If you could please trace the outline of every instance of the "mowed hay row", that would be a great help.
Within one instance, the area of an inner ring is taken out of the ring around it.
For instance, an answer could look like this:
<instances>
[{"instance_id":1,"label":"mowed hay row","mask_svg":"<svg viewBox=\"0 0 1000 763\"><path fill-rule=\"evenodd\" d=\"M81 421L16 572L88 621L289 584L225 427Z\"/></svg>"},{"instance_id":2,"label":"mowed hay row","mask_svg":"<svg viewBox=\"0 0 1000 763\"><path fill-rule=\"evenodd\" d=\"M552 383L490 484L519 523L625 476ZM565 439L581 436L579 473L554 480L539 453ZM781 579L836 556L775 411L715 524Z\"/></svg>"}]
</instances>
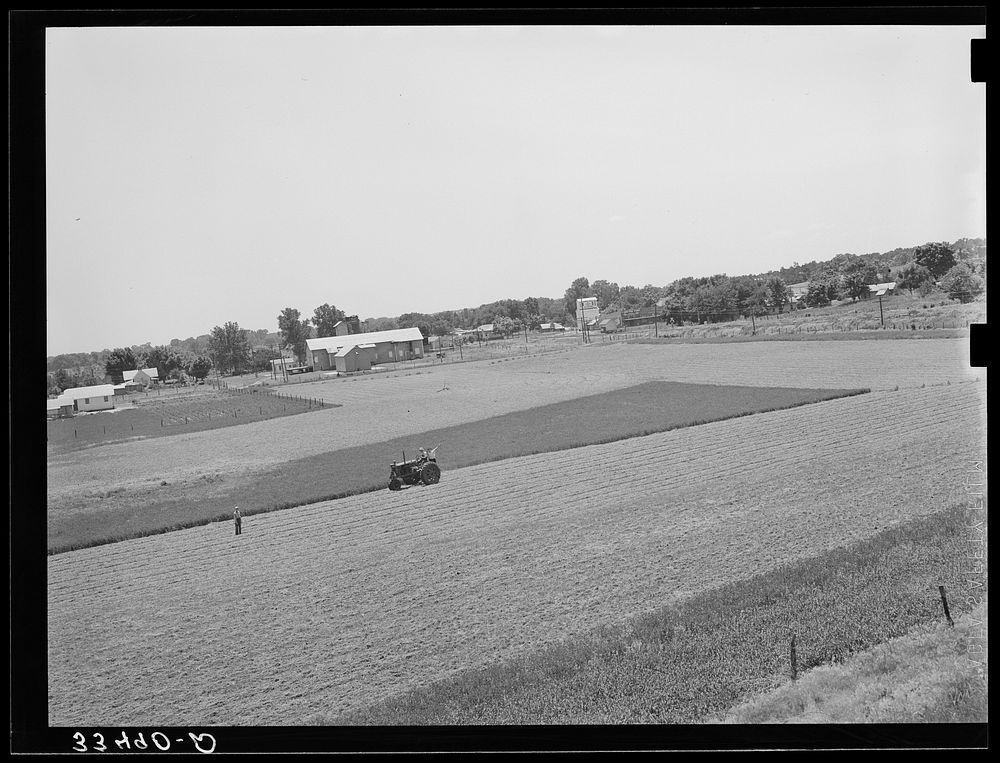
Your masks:
<instances>
[{"instance_id":1,"label":"mowed hay row","mask_svg":"<svg viewBox=\"0 0 1000 763\"><path fill-rule=\"evenodd\" d=\"M734 345L592 345L565 352L494 363L482 361L430 368L420 373L397 373L302 384L301 394L338 404L342 407L215 430L99 447L65 458L49 459L47 494L50 501L72 500L82 492L104 491L116 485L133 489L154 487L162 481L192 483L207 474L238 474L275 466L285 461L396 438L655 380L742 385L890 389L959 382L970 378L967 340L928 340L808 342L762 342ZM975 369L984 379L986 369Z\"/></svg>"},{"instance_id":2,"label":"mowed hay row","mask_svg":"<svg viewBox=\"0 0 1000 763\"><path fill-rule=\"evenodd\" d=\"M983 459L985 423L980 385L964 384L853 397L607 444L448 471L438 485L362 495L245 519L245 535L234 537L231 522L49 556L49 714L53 725L300 724L319 714L336 715L454 673L530 651L570 634L646 612L682 597L859 539L907 518L961 502L969 461Z\"/></svg>"}]
</instances>

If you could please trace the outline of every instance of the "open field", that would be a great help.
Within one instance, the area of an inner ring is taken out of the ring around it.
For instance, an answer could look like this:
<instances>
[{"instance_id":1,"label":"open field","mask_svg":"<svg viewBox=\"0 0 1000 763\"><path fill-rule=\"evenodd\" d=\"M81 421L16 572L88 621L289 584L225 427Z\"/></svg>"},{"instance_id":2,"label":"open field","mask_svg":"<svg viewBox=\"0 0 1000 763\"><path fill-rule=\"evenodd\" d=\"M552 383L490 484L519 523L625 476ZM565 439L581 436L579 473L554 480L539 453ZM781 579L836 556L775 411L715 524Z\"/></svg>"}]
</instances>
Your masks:
<instances>
[{"instance_id":1,"label":"open field","mask_svg":"<svg viewBox=\"0 0 1000 763\"><path fill-rule=\"evenodd\" d=\"M970 370L967 341L943 340L864 342L767 342L725 345L591 345L530 358L466 363L430 369L308 383L293 387L302 397L322 399L342 407L316 411L307 416L282 417L224 429L107 445L78 453L54 454L47 461L47 496L49 507L71 506L81 511L101 506L111 493L140 507L151 497L182 500L189 489L213 489L225 494L259 471L276 468L287 462L360 445L381 442L652 381L787 387L899 389L958 382L985 375L985 369Z\"/></svg>"},{"instance_id":2,"label":"open field","mask_svg":"<svg viewBox=\"0 0 1000 763\"><path fill-rule=\"evenodd\" d=\"M897 391L888 390L562 452L503 461L516 480L493 481L493 463L459 469L432 489L372 493L251 517L237 538L228 522L49 556L49 721L55 725L296 724L357 709L455 673L517 657L599 625L616 625L705 591L866 539L883 529L963 503L969 462L985 459L984 383L960 382L961 366L924 356L923 368L908 355L889 350L880 354L933 377L936 360L939 386L919 387L919 372ZM820 374L820 360L805 353L803 377ZM827 365L825 384L845 373L843 362ZM796 378L794 363L766 372ZM716 359L719 375L735 372Z\"/></svg>"},{"instance_id":3,"label":"open field","mask_svg":"<svg viewBox=\"0 0 1000 763\"><path fill-rule=\"evenodd\" d=\"M444 444L439 462L448 469L628 438L685 426L817 402L863 391L683 384L675 382L648 382L636 386L439 429L417 436L358 446L288 461L278 467L243 476L235 486L204 481L187 489L159 485L144 497L142 511L137 511L134 494L112 488L99 495L99 502L85 503L77 496L49 506L49 549L59 551L205 523L226 516L235 504L245 515L386 488L389 460L402 460L407 451L413 458L420 443L429 448ZM505 481L514 477L500 470Z\"/></svg>"},{"instance_id":4,"label":"open field","mask_svg":"<svg viewBox=\"0 0 1000 763\"><path fill-rule=\"evenodd\" d=\"M940 620L933 624L913 628L910 632L848 659L843 664L818 667L795 684L787 684L772 692L752 699L734 708L720 720L727 723L909 723L988 722L988 697L986 653L987 635L987 604L985 600L970 612L954 618L954 628Z\"/></svg>"},{"instance_id":5,"label":"open field","mask_svg":"<svg viewBox=\"0 0 1000 763\"><path fill-rule=\"evenodd\" d=\"M719 714L742 702L723 722L805 722L940 721L986 721L984 626L970 632L972 613L985 608L986 588L974 588L965 570L952 562L968 553L969 521L960 506L881 531L872 538L693 596L618 627L602 626L513 660L466 671L358 711L316 719L320 725L401 725L717 723ZM948 628L938 596L938 585L946 586L956 627ZM930 638L881 645L918 625ZM791 634L796 636L796 682L791 679Z\"/></svg>"}]
</instances>

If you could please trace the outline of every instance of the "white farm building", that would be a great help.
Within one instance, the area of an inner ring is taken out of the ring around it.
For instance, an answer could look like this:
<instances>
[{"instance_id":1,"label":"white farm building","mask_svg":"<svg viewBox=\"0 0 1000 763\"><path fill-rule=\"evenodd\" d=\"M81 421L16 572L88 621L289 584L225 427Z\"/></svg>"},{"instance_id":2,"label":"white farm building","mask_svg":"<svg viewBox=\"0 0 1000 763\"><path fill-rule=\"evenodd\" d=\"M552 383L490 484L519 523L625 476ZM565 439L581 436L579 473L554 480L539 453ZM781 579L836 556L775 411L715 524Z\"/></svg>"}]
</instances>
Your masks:
<instances>
[{"instance_id":1,"label":"white farm building","mask_svg":"<svg viewBox=\"0 0 1000 763\"><path fill-rule=\"evenodd\" d=\"M311 364L316 371L333 370L344 372L368 370L372 365L414 359L423 357L424 339L418 327L308 339L307 344Z\"/></svg>"},{"instance_id":2,"label":"white farm building","mask_svg":"<svg viewBox=\"0 0 1000 763\"><path fill-rule=\"evenodd\" d=\"M115 409L115 396L114 385L109 384L89 386L66 389L60 397L60 401L66 400L72 402L74 410L79 412Z\"/></svg>"}]
</instances>

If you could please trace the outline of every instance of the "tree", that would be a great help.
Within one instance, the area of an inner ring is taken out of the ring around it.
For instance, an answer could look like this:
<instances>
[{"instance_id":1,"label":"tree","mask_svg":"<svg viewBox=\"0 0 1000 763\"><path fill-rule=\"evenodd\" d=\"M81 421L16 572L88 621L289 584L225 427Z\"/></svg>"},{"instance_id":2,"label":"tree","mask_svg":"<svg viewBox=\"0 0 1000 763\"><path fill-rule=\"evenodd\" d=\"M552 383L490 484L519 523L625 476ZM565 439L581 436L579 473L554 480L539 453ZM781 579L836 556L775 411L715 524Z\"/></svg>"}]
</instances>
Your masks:
<instances>
[{"instance_id":1,"label":"tree","mask_svg":"<svg viewBox=\"0 0 1000 763\"><path fill-rule=\"evenodd\" d=\"M217 326L212 329L209 341L209 355L213 364L222 373L241 374L250 364L250 348L246 330L240 328L237 322L227 322L221 327Z\"/></svg>"},{"instance_id":2,"label":"tree","mask_svg":"<svg viewBox=\"0 0 1000 763\"><path fill-rule=\"evenodd\" d=\"M528 297L523 300L524 314L529 317L541 314L540 313L539 300L535 297Z\"/></svg>"},{"instance_id":3,"label":"tree","mask_svg":"<svg viewBox=\"0 0 1000 763\"><path fill-rule=\"evenodd\" d=\"M843 280L844 292L854 301L862 297L869 291L867 282L863 274L860 271L854 270L844 275Z\"/></svg>"},{"instance_id":4,"label":"tree","mask_svg":"<svg viewBox=\"0 0 1000 763\"><path fill-rule=\"evenodd\" d=\"M183 358L176 352L165 346L154 346L142 354L138 359L139 367L146 368L156 367L160 379L170 378L170 374L173 370L183 368L184 364Z\"/></svg>"},{"instance_id":5,"label":"tree","mask_svg":"<svg viewBox=\"0 0 1000 763\"><path fill-rule=\"evenodd\" d=\"M384 317L366 319L364 323L367 327L367 331L372 332L392 330L400 327L395 318Z\"/></svg>"},{"instance_id":6,"label":"tree","mask_svg":"<svg viewBox=\"0 0 1000 763\"><path fill-rule=\"evenodd\" d=\"M916 248L913 259L918 264L928 269L934 279L938 279L949 271L957 263L954 254L950 246L943 242L938 243L933 242L922 245Z\"/></svg>"},{"instance_id":7,"label":"tree","mask_svg":"<svg viewBox=\"0 0 1000 763\"><path fill-rule=\"evenodd\" d=\"M188 374L200 380L205 378L210 373L212 366L212 362L208 357L199 355L190 360L186 369Z\"/></svg>"},{"instance_id":8,"label":"tree","mask_svg":"<svg viewBox=\"0 0 1000 763\"><path fill-rule=\"evenodd\" d=\"M960 263L950 268L941 280L941 286L950 299L954 299L964 303L968 302L983 293L984 289L982 280L976 275L968 264Z\"/></svg>"},{"instance_id":9,"label":"tree","mask_svg":"<svg viewBox=\"0 0 1000 763\"><path fill-rule=\"evenodd\" d=\"M430 326L433 321L432 316L420 313L407 313L399 316L396 320L397 325L404 328L418 327L425 341L431 334Z\"/></svg>"},{"instance_id":10,"label":"tree","mask_svg":"<svg viewBox=\"0 0 1000 763\"><path fill-rule=\"evenodd\" d=\"M287 306L278 317L278 326L280 334L280 345L282 349L291 348L299 363L305 360L307 353L307 347L306 340L310 338L310 325L308 320L300 319L300 312L296 309Z\"/></svg>"},{"instance_id":11,"label":"tree","mask_svg":"<svg viewBox=\"0 0 1000 763\"><path fill-rule=\"evenodd\" d=\"M113 377L116 383L121 383L123 380L123 372L127 370L136 370L138 366L137 358L131 348L116 348L109 354L105 363L105 373Z\"/></svg>"},{"instance_id":12,"label":"tree","mask_svg":"<svg viewBox=\"0 0 1000 763\"><path fill-rule=\"evenodd\" d=\"M901 288L907 289L912 296L914 289L918 289L924 282L931 280L931 273L925 266L912 262L897 270L897 285Z\"/></svg>"},{"instance_id":13,"label":"tree","mask_svg":"<svg viewBox=\"0 0 1000 763\"><path fill-rule=\"evenodd\" d=\"M509 338L515 329L514 319L503 315L496 315L493 320L494 332L502 335L506 338Z\"/></svg>"},{"instance_id":14,"label":"tree","mask_svg":"<svg viewBox=\"0 0 1000 763\"><path fill-rule=\"evenodd\" d=\"M663 289L646 283L639 292L642 307L653 307L663 295Z\"/></svg>"},{"instance_id":15,"label":"tree","mask_svg":"<svg viewBox=\"0 0 1000 763\"><path fill-rule=\"evenodd\" d=\"M591 291L598 301L598 308L602 312L618 304L620 289L619 284L602 279L593 282L590 286Z\"/></svg>"},{"instance_id":16,"label":"tree","mask_svg":"<svg viewBox=\"0 0 1000 763\"><path fill-rule=\"evenodd\" d=\"M767 291L769 302L776 312L780 313L784 305L790 301L790 291L783 279L776 277L771 277L765 281L764 285Z\"/></svg>"},{"instance_id":17,"label":"tree","mask_svg":"<svg viewBox=\"0 0 1000 763\"><path fill-rule=\"evenodd\" d=\"M808 282L805 302L808 307L821 307L829 305L831 301L828 281L823 280L813 280Z\"/></svg>"},{"instance_id":18,"label":"tree","mask_svg":"<svg viewBox=\"0 0 1000 763\"><path fill-rule=\"evenodd\" d=\"M327 337L335 335L335 327L337 323L344 320L346 316L344 312L329 304L325 303L315 309L312 323L316 328L316 337Z\"/></svg>"},{"instance_id":19,"label":"tree","mask_svg":"<svg viewBox=\"0 0 1000 763\"><path fill-rule=\"evenodd\" d=\"M55 373L53 379L55 386L58 387L58 391L61 392L73 386L72 378L66 369L58 369Z\"/></svg>"},{"instance_id":20,"label":"tree","mask_svg":"<svg viewBox=\"0 0 1000 763\"><path fill-rule=\"evenodd\" d=\"M589 281L586 277L580 277L575 279L565 293L564 298L566 312L576 318L577 300L582 298L595 296L590 286Z\"/></svg>"}]
</instances>

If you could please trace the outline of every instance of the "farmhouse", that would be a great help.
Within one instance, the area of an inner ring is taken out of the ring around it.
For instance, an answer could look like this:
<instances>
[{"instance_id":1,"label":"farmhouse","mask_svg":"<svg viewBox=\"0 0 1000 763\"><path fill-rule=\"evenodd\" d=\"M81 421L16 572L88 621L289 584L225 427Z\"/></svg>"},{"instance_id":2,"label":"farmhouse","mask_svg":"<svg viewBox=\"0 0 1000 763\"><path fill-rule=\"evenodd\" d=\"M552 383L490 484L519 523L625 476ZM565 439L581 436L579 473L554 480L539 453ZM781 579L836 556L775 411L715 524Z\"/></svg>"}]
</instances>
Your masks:
<instances>
[{"instance_id":1,"label":"farmhouse","mask_svg":"<svg viewBox=\"0 0 1000 763\"><path fill-rule=\"evenodd\" d=\"M159 381L157 368L153 367L136 370L127 370L123 372L123 382L128 383L130 382L138 386L147 387L154 383Z\"/></svg>"},{"instance_id":2,"label":"farmhouse","mask_svg":"<svg viewBox=\"0 0 1000 763\"><path fill-rule=\"evenodd\" d=\"M566 331L567 329L562 325L556 322L551 322L549 323L543 323L539 325L539 330L543 332Z\"/></svg>"},{"instance_id":3,"label":"farmhouse","mask_svg":"<svg viewBox=\"0 0 1000 763\"><path fill-rule=\"evenodd\" d=\"M306 342L314 370L365 370L375 364L423 358L423 336L418 327L310 339ZM355 348L361 352L350 354ZM367 360L361 358L362 354L366 356Z\"/></svg>"},{"instance_id":4,"label":"farmhouse","mask_svg":"<svg viewBox=\"0 0 1000 763\"><path fill-rule=\"evenodd\" d=\"M97 385L67 389L59 399L66 399L72 402L75 411L93 411L114 409L114 385L108 384Z\"/></svg>"}]
</instances>

